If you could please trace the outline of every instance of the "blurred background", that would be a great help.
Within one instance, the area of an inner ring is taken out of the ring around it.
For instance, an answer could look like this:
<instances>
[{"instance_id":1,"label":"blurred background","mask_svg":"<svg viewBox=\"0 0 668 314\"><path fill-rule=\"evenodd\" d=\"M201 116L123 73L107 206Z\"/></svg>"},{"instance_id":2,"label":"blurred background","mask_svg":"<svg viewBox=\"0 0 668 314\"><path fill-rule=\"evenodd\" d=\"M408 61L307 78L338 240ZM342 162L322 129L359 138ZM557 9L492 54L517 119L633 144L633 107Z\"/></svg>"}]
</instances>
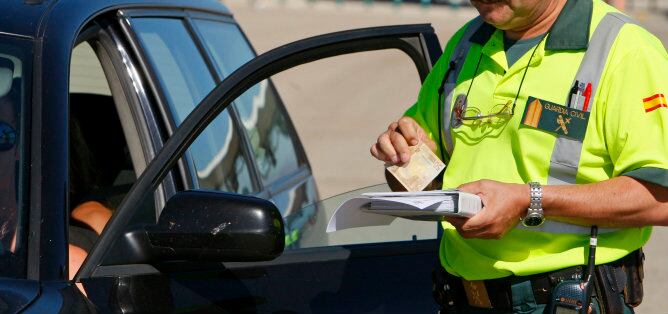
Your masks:
<instances>
[{"instance_id":1,"label":"blurred background","mask_svg":"<svg viewBox=\"0 0 668 314\"><path fill-rule=\"evenodd\" d=\"M390 122L398 118L415 100L420 84L419 77L411 60L398 51L382 51L346 55L304 65L276 75L273 79L290 113L311 163L321 196L325 198L354 189L385 182L382 173L383 165L369 157L369 147ZM387 1L313 0L223 0L233 13L259 54L292 41L329 32L372 26L423 23L431 23L443 46L456 30L478 13L464 0L391 0ZM668 228L655 228L653 236L646 248L645 287L645 300L636 313L668 313L668 301L664 297L668 287ZM631 15L668 45L668 0L617 0L615 4Z\"/></svg>"}]
</instances>

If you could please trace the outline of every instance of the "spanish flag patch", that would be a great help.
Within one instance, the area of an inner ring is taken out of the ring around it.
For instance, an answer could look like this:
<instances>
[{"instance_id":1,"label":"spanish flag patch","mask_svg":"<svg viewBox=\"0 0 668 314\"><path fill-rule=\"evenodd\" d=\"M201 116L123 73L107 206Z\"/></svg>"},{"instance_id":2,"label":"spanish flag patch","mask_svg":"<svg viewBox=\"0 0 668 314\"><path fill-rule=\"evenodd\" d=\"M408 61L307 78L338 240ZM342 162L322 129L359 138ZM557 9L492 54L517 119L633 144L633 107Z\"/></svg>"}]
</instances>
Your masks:
<instances>
[{"instance_id":1,"label":"spanish flag patch","mask_svg":"<svg viewBox=\"0 0 668 314\"><path fill-rule=\"evenodd\" d=\"M668 103L664 94L656 94L647 98L643 99L644 107L646 113L653 111L662 107L668 107Z\"/></svg>"}]
</instances>

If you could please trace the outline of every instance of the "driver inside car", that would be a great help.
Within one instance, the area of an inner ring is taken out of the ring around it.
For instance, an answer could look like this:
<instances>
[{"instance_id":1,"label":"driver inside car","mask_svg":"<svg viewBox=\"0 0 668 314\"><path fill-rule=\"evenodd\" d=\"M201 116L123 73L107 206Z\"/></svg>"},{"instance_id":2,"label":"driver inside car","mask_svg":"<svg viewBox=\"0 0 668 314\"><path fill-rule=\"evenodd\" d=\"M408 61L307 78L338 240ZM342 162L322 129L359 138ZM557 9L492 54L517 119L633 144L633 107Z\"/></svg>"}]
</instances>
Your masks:
<instances>
[{"instance_id":1,"label":"driver inside car","mask_svg":"<svg viewBox=\"0 0 668 314\"><path fill-rule=\"evenodd\" d=\"M71 118L70 123L70 187L71 203L78 204L71 210L70 215L69 235L70 239L69 246L69 276L71 280L75 275L98 238L113 213L105 204L103 200L91 198L87 195L97 187L96 180L98 168L87 147L77 120Z\"/></svg>"}]
</instances>

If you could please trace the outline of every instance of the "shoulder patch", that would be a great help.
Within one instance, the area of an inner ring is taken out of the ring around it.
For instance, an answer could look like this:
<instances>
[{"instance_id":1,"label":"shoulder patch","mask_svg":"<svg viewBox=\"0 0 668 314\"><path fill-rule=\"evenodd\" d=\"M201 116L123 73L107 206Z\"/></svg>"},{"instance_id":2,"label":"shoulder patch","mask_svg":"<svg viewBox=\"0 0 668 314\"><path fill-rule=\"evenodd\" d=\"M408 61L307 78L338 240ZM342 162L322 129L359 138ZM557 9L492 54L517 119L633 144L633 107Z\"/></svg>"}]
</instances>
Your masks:
<instances>
[{"instance_id":1,"label":"shoulder patch","mask_svg":"<svg viewBox=\"0 0 668 314\"><path fill-rule=\"evenodd\" d=\"M647 113L663 107L665 108L668 107L668 103L664 94L656 94L654 95L643 99L644 108L646 112Z\"/></svg>"}]
</instances>

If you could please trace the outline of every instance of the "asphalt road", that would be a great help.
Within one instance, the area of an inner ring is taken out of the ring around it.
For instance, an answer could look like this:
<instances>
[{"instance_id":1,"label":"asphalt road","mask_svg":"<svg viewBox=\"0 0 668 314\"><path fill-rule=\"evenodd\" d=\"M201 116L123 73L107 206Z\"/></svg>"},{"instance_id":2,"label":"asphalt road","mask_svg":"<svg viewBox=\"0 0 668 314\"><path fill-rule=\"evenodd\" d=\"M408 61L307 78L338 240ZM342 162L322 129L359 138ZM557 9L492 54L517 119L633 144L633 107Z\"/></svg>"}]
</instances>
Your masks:
<instances>
[{"instance_id":1,"label":"asphalt road","mask_svg":"<svg viewBox=\"0 0 668 314\"><path fill-rule=\"evenodd\" d=\"M369 156L368 149L379 133L387 127L387 123L398 117L415 101L420 82L414 67L406 56L398 52L371 52L338 57L305 65L277 75L274 80L295 124L314 170L321 194L326 197L354 189L383 182L382 165ZM464 23L477 13L469 8L452 9L444 6L394 5L387 3L376 3L369 5L359 2L306 1L302 0L225 0L225 4L229 6L256 49L260 53L298 39L335 31L364 27L397 24L431 23L443 44ZM636 313L668 313L668 300L664 297L668 287L668 228L655 228L653 236L646 248L645 300ZM636 11L634 17L668 44L667 17L659 12Z\"/></svg>"}]
</instances>

